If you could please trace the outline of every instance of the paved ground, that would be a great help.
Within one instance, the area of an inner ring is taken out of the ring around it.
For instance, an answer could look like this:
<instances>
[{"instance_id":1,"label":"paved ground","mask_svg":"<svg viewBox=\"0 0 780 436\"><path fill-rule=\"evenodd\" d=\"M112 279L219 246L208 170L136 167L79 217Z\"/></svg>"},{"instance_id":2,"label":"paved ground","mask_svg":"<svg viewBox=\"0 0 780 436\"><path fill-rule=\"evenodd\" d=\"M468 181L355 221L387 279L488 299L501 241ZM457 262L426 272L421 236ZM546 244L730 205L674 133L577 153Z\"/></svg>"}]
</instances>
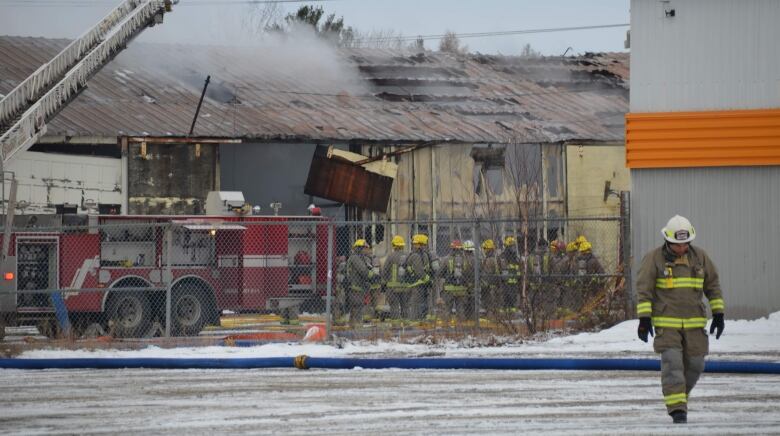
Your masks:
<instances>
[{"instance_id":1,"label":"paved ground","mask_svg":"<svg viewBox=\"0 0 780 436\"><path fill-rule=\"evenodd\" d=\"M691 401L690 423L686 426L672 426L662 407L658 374L654 372L358 370L131 370L56 370L38 371L0 370L0 434L154 434L165 433L210 434L407 434L582 434L672 433L685 434L780 434L780 376L705 374Z\"/></svg>"}]
</instances>

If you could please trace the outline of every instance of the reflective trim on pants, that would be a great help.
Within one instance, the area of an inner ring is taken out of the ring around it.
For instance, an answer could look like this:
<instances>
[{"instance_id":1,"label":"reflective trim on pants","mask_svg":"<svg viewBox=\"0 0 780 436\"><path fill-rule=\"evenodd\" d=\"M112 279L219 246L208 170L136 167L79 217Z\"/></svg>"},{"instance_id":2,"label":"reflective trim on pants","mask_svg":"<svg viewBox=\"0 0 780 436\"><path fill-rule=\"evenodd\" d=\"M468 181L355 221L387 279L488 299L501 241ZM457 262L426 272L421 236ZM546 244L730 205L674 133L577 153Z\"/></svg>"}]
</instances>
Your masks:
<instances>
[{"instance_id":1,"label":"reflective trim on pants","mask_svg":"<svg viewBox=\"0 0 780 436\"><path fill-rule=\"evenodd\" d=\"M682 403L687 403L687 393L679 393L677 394L673 394L664 396L665 405L670 406Z\"/></svg>"}]
</instances>

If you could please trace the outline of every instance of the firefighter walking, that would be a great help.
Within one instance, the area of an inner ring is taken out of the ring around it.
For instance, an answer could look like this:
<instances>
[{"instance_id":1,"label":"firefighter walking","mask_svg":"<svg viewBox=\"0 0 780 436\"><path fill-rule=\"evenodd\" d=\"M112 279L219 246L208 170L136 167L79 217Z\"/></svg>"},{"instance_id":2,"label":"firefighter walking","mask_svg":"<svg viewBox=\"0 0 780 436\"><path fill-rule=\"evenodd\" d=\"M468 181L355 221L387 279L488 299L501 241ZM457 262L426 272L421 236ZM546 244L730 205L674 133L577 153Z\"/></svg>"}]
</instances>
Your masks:
<instances>
[{"instance_id":1,"label":"firefighter walking","mask_svg":"<svg viewBox=\"0 0 780 436\"><path fill-rule=\"evenodd\" d=\"M661 355L661 372L662 389L667 411L675 423L687 423L687 405L690 393L704 369L704 359L709 347L706 330L707 316L701 297L707 296L713 317L709 332L719 339L724 329L724 303L716 267L705 251L690 244L696 236L694 228L686 218L675 214L662 230L664 244L646 254L642 261L637 280L637 312L639 319L638 336L645 343L655 327L654 351Z\"/></svg>"}]
</instances>

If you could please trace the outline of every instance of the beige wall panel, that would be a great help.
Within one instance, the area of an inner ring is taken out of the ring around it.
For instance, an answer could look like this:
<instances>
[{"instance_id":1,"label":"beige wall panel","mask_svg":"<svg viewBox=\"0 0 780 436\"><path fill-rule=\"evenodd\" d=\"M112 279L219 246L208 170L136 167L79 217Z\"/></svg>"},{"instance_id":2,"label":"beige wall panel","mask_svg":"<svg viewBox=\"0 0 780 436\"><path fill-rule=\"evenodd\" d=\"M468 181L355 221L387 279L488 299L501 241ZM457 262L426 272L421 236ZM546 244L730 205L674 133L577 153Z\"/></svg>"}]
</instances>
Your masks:
<instances>
[{"instance_id":1,"label":"beige wall panel","mask_svg":"<svg viewBox=\"0 0 780 436\"><path fill-rule=\"evenodd\" d=\"M613 195L609 196L606 202L603 200L605 181L610 181L612 191L630 190L630 172L625 166L625 147L618 145L606 145L602 146L588 145L567 145L568 216L572 218L581 217L610 217L619 216L620 206L618 198ZM619 242L619 225L617 221L579 222L570 223L566 237L567 241L573 240L577 235L584 234L593 245L594 253L608 262L602 263L614 265L618 254Z\"/></svg>"}]
</instances>

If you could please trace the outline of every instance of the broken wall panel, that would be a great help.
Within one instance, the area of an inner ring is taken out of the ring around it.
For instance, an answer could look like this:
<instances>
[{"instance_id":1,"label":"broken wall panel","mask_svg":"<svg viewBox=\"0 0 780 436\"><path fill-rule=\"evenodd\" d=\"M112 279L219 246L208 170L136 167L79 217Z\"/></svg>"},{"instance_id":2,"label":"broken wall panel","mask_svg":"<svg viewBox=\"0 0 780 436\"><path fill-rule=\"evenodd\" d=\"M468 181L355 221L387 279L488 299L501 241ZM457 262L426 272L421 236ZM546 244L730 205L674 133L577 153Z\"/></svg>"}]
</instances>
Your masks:
<instances>
[{"instance_id":1,"label":"broken wall panel","mask_svg":"<svg viewBox=\"0 0 780 436\"><path fill-rule=\"evenodd\" d=\"M433 146L410 153L398 156L398 176L393 190L389 218L403 220L426 219L436 217L464 218L483 217L487 218L516 217L521 202L527 199L533 201L538 213L542 213L542 202L546 199L546 211L565 216L565 198L561 189L562 177L557 170L564 165L561 144L499 144L494 146L498 152L488 152L486 144L448 144ZM557 181L544 183L542 175L544 171L555 174ZM490 165L496 171L483 172L483 162L480 158L488 158ZM546 196L540 190L546 188ZM556 170L549 170L554 165Z\"/></svg>"},{"instance_id":2,"label":"broken wall panel","mask_svg":"<svg viewBox=\"0 0 780 436\"><path fill-rule=\"evenodd\" d=\"M306 194L320 197L368 210L382 213L386 213L393 182L392 178L369 172L364 168L336 158L331 159L327 158L327 147L318 145L312 159L308 177L304 190Z\"/></svg>"},{"instance_id":3,"label":"broken wall panel","mask_svg":"<svg viewBox=\"0 0 780 436\"><path fill-rule=\"evenodd\" d=\"M179 144L131 143L128 147L128 214L203 214L203 207L208 192L217 188L216 170L217 166L217 144L201 144L199 155L195 151L195 146L190 144Z\"/></svg>"}]
</instances>

